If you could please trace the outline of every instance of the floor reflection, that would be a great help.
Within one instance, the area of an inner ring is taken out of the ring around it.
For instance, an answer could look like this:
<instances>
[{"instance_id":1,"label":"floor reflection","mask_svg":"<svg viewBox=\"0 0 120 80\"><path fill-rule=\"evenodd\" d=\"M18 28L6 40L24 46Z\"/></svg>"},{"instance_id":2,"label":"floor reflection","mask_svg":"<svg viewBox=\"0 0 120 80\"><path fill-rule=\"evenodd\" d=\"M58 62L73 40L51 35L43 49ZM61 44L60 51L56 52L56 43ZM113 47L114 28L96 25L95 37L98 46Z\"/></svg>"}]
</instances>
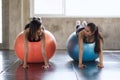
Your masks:
<instances>
[{"instance_id":1,"label":"floor reflection","mask_svg":"<svg viewBox=\"0 0 120 80\"><path fill-rule=\"evenodd\" d=\"M43 64L39 64L35 63L37 64L29 64L28 63L29 67L25 69L22 67L22 64L18 67L16 71L16 75L15 80L42 80L42 79L45 75L43 74L54 71L54 64L52 63L50 63L50 68L48 69L43 69L42 65L43 67Z\"/></svg>"},{"instance_id":2,"label":"floor reflection","mask_svg":"<svg viewBox=\"0 0 120 80\"><path fill-rule=\"evenodd\" d=\"M86 65L86 68L82 69L79 69L78 66L78 62L72 61L71 63L73 64L74 68L75 71L78 78L84 80L98 80L99 78L100 73L102 69L99 69L96 67L98 63L97 61L88 62L84 62L82 63Z\"/></svg>"}]
</instances>

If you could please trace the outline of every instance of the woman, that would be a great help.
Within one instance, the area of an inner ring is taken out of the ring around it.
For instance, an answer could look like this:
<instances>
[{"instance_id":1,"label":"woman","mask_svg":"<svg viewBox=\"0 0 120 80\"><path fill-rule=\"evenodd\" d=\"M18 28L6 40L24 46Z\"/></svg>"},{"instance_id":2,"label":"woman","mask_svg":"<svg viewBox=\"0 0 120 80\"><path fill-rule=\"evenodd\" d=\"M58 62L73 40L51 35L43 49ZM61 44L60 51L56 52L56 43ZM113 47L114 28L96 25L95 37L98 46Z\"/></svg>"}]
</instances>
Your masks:
<instances>
[{"instance_id":1,"label":"woman","mask_svg":"<svg viewBox=\"0 0 120 80\"><path fill-rule=\"evenodd\" d=\"M29 23L25 26L24 33L24 42L25 50L24 59L23 68L27 68L28 67L27 62L29 48L28 47L28 41L33 42L43 41L42 42L42 48L41 46L42 50L42 53L44 60L45 65L42 67L47 68L49 68L48 60L47 60L45 48L45 40L46 42L44 28L42 26L42 22L41 24L40 18L33 17L35 18L31 19L33 20L29 22L31 23Z\"/></svg>"},{"instance_id":2,"label":"woman","mask_svg":"<svg viewBox=\"0 0 120 80\"><path fill-rule=\"evenodd\" d=\"M82 60L83 48L83 44L84 42L87 43L95 42L95 46L94 51L99 54L99 61L98 68L103 68L103 57L102 48L103 38L100 33L99 34L98 27L93 23L88 23L86 27L83 27L85 28L80 30L82 31L77 32L78 36L79 50L79 68L81 68L81 69L85 67L85 66L86 65L82 64Z\"/></svg>"}]
</instances>

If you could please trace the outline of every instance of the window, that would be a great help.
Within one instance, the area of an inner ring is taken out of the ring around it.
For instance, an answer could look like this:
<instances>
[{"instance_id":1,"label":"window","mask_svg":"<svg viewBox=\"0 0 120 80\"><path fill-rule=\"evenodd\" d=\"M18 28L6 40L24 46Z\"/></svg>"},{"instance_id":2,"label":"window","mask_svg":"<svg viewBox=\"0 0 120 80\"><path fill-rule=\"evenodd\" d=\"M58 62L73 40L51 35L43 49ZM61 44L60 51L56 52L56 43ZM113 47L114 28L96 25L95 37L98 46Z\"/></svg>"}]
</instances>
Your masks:
<instances>
[{"instance_id":1,"label":"window","mask_svg":"<svg viewBox=\"0 0 120 80\"><path fill-rule=\"evenodd\" d=\"M2 0L0 0L0 17L1 15L0 20L0 43L2 43Z\"/></svg>"},{"instance_id":2,"label":"window","mask_svg":"<svg viewBox=\"0 0 120 80\"><path fill-rule=\"evenodd\" d=\"M31 0L31 8L32 16L38 15L43 16L52 16L50 15L55 16L61 16L76 17L74 16L81 17L120 17L120 4L119 6L120 1L118 0Z\"/></svg>"},{"instance_id":3,"label":"window","mask_svg":"<svg viewBox=\"0 0 120 80\"><path fill-rule=\"evenodd\" d=\"M43 15L47 16L50 15L54 16L57 15L55 16L62 15L63 15L64 11L63 5L64 7L63 2L63 0L31 0L30 3L31 1L30 5L31 3L31 8L32 12L31 10L31 15L42 15L43 17Z\"/></svg>"},{"instance_id":4,"label":"window","mask_svg":"<svg viewBox=\"0 0 120 80\"><path fill-rule=\"evenodd\" d=\"M74 16L89 17L117 17L119 16L120 18L120 7L119 3L120 1L118 0L66 0L66 14L64 15L69 16Z\"/></svg>"}]
</instances>

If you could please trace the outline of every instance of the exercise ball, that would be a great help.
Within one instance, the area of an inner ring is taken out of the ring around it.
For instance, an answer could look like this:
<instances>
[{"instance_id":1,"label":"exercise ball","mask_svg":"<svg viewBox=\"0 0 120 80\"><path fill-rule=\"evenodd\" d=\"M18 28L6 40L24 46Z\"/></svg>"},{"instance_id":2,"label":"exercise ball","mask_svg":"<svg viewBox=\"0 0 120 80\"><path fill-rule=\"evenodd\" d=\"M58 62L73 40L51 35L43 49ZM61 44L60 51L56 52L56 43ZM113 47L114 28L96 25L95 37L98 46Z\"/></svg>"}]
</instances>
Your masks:
<instances>
[{"instance_id":1,"label":"exercise ball","mask_svg":"<svg viewBox=\"0 0 120 80\"><path fill-rule=\"evenodd\" d=\"M70 57L76 61L79 61L79 51L78 38L76 35L76 32L73 32L68 38L66 46L67 47L67 51ZM97 53L96 54L94 50L95 44L95 42L91 43L83 43L83 50L82 61L93 61L98 58L98 54Z\"/></svg>"},{"instance_id":2,"label":"exercise ball","mask_svg":"<svg viewBox=\"0 0 120 80\"><path fill-rule=\"evenodd\" d=\"M41 46L42 48L42 42L40 41L38 42L28 42L28 49L29 47L28 54L28 58L27 62L30 63L35 63L44 62L44 60L42 56L42 51ZM45 45L46 43L46 53L48 61L54 54L56 49L56 42L55 37L51 34L53 33L48 32L50 31L45 30L45 35L46 41ZM22 61L24 61L24 55L25 51L24 42L24 36L22 31L17 37L14 44L14 49L17 57Z\"/></svg>"}]
</instances>

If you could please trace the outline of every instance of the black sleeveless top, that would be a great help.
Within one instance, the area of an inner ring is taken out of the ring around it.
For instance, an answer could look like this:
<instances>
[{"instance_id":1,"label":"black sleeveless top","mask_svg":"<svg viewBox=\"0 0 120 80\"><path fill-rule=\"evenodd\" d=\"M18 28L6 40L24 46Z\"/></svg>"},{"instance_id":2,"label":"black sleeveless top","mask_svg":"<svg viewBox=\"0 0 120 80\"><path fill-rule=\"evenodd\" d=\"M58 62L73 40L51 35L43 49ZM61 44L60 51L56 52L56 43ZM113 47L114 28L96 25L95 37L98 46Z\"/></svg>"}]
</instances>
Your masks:
<instances>
[{"instance_id":1,"label":"black sleeveless top","mask_svg":"<svg viewBox=\"0 0 120 80\"><path fill-rule=\"evenodd\" d=\"M85 36L84 35L83 42L86 43L94 43L95 42L95 38L92 42L88 42Z\"/></svg>"},{"instance_id":2,"label":"black sleeveless top","mask_svg":"<svg viewBox=\"0 0 120 80\"><path fill-rule=\"evenodd\" d=\"M26 38L31 42L37 42L41 41L41 36L38 37L38 39L33 39L29 36Z\"/></svg>"}]
</instances>

